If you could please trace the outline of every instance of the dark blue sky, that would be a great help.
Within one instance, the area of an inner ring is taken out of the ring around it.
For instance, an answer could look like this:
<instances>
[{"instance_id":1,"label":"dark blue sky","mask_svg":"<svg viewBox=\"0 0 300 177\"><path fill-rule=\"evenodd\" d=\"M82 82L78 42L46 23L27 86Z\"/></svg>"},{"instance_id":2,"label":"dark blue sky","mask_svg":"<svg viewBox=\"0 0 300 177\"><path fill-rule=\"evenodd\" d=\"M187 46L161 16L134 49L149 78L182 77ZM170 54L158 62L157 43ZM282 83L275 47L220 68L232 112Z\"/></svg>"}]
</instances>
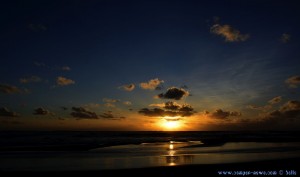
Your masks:
<instances>
[{"instance_id":1,"label":"dark blue sky","mask_svg":"<svg viewBox=\"0 0 300 177\"><path fill-rule=\"evenodd\" d=\"M267 125L273 125L267 129L299 129L300 107L298 86L300 82L299 24L300 18L299 6L296 1L242 1L234 0L230 1L16 1L0 2L0 17L2 24L0 30L1 63L0 68L0 129L40 129L40 127L51 129L140 130L162 130L161 121L178 121L182 130L221 130L263 128ZM173 108L168 107L167 102L172 102ZM172 98L171 91L177 96ZM188 104L190 110L185 109Z\"/></svg>"}]
</instances>

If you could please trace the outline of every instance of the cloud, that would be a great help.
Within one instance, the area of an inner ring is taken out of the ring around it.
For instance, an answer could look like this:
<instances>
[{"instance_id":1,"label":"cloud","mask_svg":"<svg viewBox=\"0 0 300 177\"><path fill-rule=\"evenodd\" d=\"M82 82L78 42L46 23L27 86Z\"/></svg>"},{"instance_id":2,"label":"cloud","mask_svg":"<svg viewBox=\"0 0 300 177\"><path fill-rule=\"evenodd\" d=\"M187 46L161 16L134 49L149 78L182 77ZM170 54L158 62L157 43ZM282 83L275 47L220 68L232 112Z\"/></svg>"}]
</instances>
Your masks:
<instances>
[{"instance_id":1,"label":"cloud","mask_svg":"<svg viewBox=\"0 0 300 177\"><path fill-rule=\"evenodd\" d=\"M55 114L46 109L45 109L41 107L35 109L33 114L36 115L55 115Z\"/></svg>"},{"instance_id":2,"label":"cloud","mask_svg":"<svg viewBox=\"0 0 300 177\"><path fill-rule=\"evenodd\" d=\"M101 107L101 105L97 103L90 103L83 106L84 107L88 109L93 109Z\"/></svg>"},{"instance_id":3,"label":"cloud","mask_svg":"<svg viewBox=\"0 0 300 177\"><path fill-rule=\"evenodd\" d=\"M162 93L156 96L159 98L170 99L179 100L183 98L184 96L188 96L189 94L189 92L181 88L171 87L172 88L168 88L167 92L164 94Z\"/></svg>"},{"instance_id":4,"label":"cloud","mask_svg":"<svg viewBox=\"0 0 300 177\"><path fill-rule=\"evenodd\" d=\"M267 104L268 105L262 106L248 105L247 108L249 109L262 111L266 111L271 109L273 107L271 105Z\"/></svg>"},{"instance_id":5,"label":"cloud","mask_svg":"<svg viewBox=\"0 0 300 177\"><path fill-rule=\"evenodd\" d=\"M158 86L162 83L164 83L164 81L162 80L160 80L157 78L153 79L149 80L151 81L140 83L140 87L143 89L148 90L153 90L158 89L158 91L161 87Z\"/></svg>"},{"instance_id":6,"label":"cloud","mask_svg":"<svg viewBox=\"0 0 300 177\"><path fill-rule=\"evenodd\" d=\"M114 104L110 103L105 103L104 105L109 108L114 108L116 106Z\"/></svg>"},{"instance_id":7,"label":"cloud","mask_svg":"<svg viewBox=\"0 0 300 177\"><path fill-rule=\"evenodd\" d=\"M109 103L113 103L120 102L120 100L119 99L115 99L103 98L103 102Z\"/></svg>"},{"instance_id":8,"label":"cloud","mask_svg":"<svg viewBox=\"0 0 300 177\"><path fill-rule=\"evenodd\" d=\"M293 76L289 78L284 82L291 88L297 88L300 83L300 76Z\"/></svg>"},{"instance_id":9,"label":"cloud","mask_svg":"<svg viewBox=\"0 0 300 177\"><path fill-rule=\"evenodd\" d=\"M226 42L236 42L245 41L251 36L248 34L241 34L239 30L235 29L229 25L225 25L215 24L210 28L210 32L220 36L224 37Z\"/></svg>"},{"instance_id":10,"label":"cloud","mask_svg":"<svg viewBox=\"0 0 300 177\"><path fill-rule=\"evenodd\" d=\"M113 111L109 111L105 112L99 115L101 118L112 120L119 120L124 119L127 117L121 116L114 116L112 112Z\"/></svg>"},{"instance_id":11,"label":"cloud","mask_svg":"<svg viewBox=\"0 0 300 177\"><path fill-rule=\"evenodd\" d=\"M45 25L41 24L31 24L33 23L29 24L28 25L27 27L31 30L36 32L45 31L47 30L47 27Z\"/></svg>"},{"instance_id":12,"label":"cloud","mask_svg":"<svg viewBox=\"0 0 300 177\"><path fill-rule=\"evenodd\" d=\"M70 71L72 69L68 66L64 66L60 68L62 71Z\"/></svg>"},{"instance_id":13,"label":"cloud","mask_svg":"<svg viewBox=\"0 0 300 177\"><path fill-rule=\"evenodd\" d=\"M64 106L61 106L60 108L65 111L66 110L68 110L68 108Z\"/></svg>"},{"instance_id":14,"label":"cloud","mask_svg":"<svg viewBox=\"0 0 300 177\"><path fill-rule=\"evenodd\" d=\"M206 114L210 117L212 118L221 119L226 119L231 116L235 117L240 116L241 116L241 113L236 111L231 112L229 111L223 111L222 109L218 109L214 111L215 112L210 113L207 111L204 113Z\"/></svg>"},{"instance_id":15,"label":"cloud","mask_svg":"<svg viewBox=\"0 0 300 177\"><path fill-rule=\"evenodd\" d=\"M133 91L135 89L135 85L133 84L127 84L129 85L124 85L119 87L119 88L124 90L127 91Z\"/></svg>"},{"instance_id":16,"label":"cloud","mask_svg":"<svg viewBox=\"0 0 300 177\"><path fill-rule=\"evenodd\" d=\"M288 43L290 41L291 35L286 33L283 33L280 38L280 41L284 43Z\"/></svg>"},{"instance_id":17,"label":"cloud","mask_svg":"<svg viewBox=\"0 0 300 177\"><path fill-rule=\"evenodd\" d=\"M56 83L58 86L65 86L73 84L75 84L75 80L74 82L73 80L60 76L58 78L57 76Z\"/></svg>"},{"instance_id":18,"label":"cloud","mask_svg":"<svg viewBox=\"0 0 300 177\"><path fill-rule=\"evenodd\" d=\"M0 110L0 116L9 117L19 117L20 115L18 113L11 111L7 108L5 107L1 107Z\"/></svg>"},{"instance_id":19,"label":"cloud","mask_svg":"<svg viewBox=\"0 0 300 177\"><path fill-rule=\"evenodd\" d=\"M183 117L187 117L193 115L195 112L191 105L186 104L182 105L179 104L175 102L167 102L163 104L165 105L157 104L151 104L151 106L156 106L160 108L147 109L149 108L142 108L137 112L146 116L153 117L167 117L165 116L172 117L176 117L178 116Z\"/></svg>"},{"instance_id":20,"label":"cloud","mask_svg":"<svg viewBox=\"0 0 300 177\"><path fill-rule=\"evenodd\" d=\"M6 84L0 84L0 92L7 94L8 94L22 93L24 92L20 89L18 87Z\"/></svg>"},{"instance_id":21,"label":"cloud","mask_svg":"<svg viewBox=\"0 0 300 177\"><path fill-rule=\"evenodd\" d=\"M129 101L124 101L123 104L129 106L133 104Z\"/></svg>"},{"instance_id":22,"label":"cloud","mask_svg":"<svg viewBox=\"0 0 300 177\"><path fill-rule=\"evenodd\" d=\"M271 120L278 120L295 119L300 119L300 102L298 101L288 101L277 110L275 110L264 115L263 116L264 119Z\"/></svg>"},{"instance_id":23,"label":"cloud","mask_svg":"<svg viewBox=\"0 0 300 177\"><path fill-rule=\"evenodd\" d=\"M20 79L20 83L22 83L27 84L25 83L39 82L42 80L40 77L36 76L30 76L32 77L22 78Z\"/></svg>"},{"instance_id":24,"label":"cloud","mask_svg":"<svg viewBox=\"0 0 300 177\"><path fill-rule=\"evenodd\" d=\"M281 102L282 98L281 96L276 96L278 97L275 97L267 102L272 105L274 104L278 104L277 103Z\"/></svg>"},{"instance_id":25,"label":"cloud","mask_svg":"<svg viewBox=\"0 0 300 177\"><path fill-rule=\"evenodd\" d=\"M81 119L98 119L98 117L96 113L94 112L92 112L82 107L72 107L72 111L70 115L76 118Z\"/></svg>"}]
</instances>

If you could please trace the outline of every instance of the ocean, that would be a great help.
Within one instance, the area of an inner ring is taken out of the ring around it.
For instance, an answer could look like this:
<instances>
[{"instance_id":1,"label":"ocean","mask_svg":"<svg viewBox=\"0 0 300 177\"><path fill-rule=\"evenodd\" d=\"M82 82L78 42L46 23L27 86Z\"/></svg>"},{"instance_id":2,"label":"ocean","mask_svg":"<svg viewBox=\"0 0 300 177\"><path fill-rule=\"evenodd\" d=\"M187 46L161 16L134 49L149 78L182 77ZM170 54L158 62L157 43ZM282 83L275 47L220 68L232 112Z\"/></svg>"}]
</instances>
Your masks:
<instances>
[{"instance_id":1,"label":"ocean","mask_svg":"<svg viewBox=\"0 0 300 177\"><path fill-rule=\"evenodd\" d=\"M220 164L246 162L252 162L266 160L296 158L300 158L300 132L282 132L270 131L256 132L252 131L234 132L221 132L219 131L213 132L122 132L81 131L2 131L0 134L0 171L71 171L94 170L119 169L127 169L166 166L174 166L198 164Z\"/></svg>"}]
</instances>

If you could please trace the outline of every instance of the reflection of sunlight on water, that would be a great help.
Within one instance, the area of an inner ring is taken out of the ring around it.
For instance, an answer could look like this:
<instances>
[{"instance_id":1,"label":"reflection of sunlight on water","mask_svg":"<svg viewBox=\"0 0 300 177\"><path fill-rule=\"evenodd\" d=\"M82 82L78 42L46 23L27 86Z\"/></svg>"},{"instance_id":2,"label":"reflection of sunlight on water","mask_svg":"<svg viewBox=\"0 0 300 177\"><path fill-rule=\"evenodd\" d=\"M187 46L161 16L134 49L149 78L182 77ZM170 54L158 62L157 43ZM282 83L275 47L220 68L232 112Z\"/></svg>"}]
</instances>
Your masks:
<instances>
[{"instance_id":1,"label":"reflection of sunlight on water","mask_svg":"<svg viewBox=\"0 0 300 177\"><path fill-rule=\"evenodd\" d=\"M169 144L169 149L172 150L174 149L174 145L173 144Z\"/></svg>"}]
</instances>

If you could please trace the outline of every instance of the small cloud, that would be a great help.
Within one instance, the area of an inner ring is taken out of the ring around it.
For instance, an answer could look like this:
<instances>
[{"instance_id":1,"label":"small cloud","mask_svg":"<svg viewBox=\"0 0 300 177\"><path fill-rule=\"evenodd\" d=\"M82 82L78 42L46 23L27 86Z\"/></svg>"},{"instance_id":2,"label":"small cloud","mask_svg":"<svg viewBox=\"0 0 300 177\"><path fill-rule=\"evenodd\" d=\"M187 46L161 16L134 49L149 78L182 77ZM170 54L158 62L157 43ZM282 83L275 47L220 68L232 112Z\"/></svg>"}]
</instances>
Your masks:
<instances>
[{"instance_id":1,"label":"small cloud","mask_svg":"<svg viewBox=\"0 0 300 177\"><path fill-rule=\"evenodd\" d=\"M155 103L153 104L148 105L151 107L156 107L163 108L165 105L165 103Z\"/></svg>"},{"instance_id":2,"label":"small cloud","mask_svg":"<svg viewBox=\"0 0 300 177\"><path fill-rule=\"evenodd\" d=\"M129 101L124 101L123 104L129 106L133 104Z\"/></svg>"},{"instance_id":3,"label":"small cloud","mask_svg":"<svg viewBox=\"0 0 300 177\"><path fill-rule=\"evenodd\" d=\"M116 106L114 104L110 103L105 103L104 105L109 108L114 108Z\"/></svg>"},{"instance_id":4,"label":"small cloud","mask_svg":"<svg viewBox=\"0 0 300 177\"><path fill-rule=\"evenodd\" d=\"M277 103L281 102L282 98L281 96L276 96L278 97L275 97L267 102L272 105L274 104L278 104Z\"/></svg>"},{"instance_id":5,"label":"small cloud","mask_svg":"<svg viewBox=\"0 0 300 177\"><path fill-rule=\"evenodd\" d=\"M119 120L124 119L127 117L121 116L114 116L112 112L113 111L108 111L106 112L105 112L99 115L100 117L105 119L112 120Z\"/></svg>"},{"instance_id":6,"label":"small cloud","mask_svg":"<svg viewBox=\"0 0 300 177\"><path fill-rule=\"evenodd\" d=\"M64 66L60 68L62 71L70 71L72 69L68 66Z\"/></svg>"},{"instance_id":7,"label":"small cloud","mask_svg":"<svg viewBox=\"0 0 300 177\"><path fill-rule=\"evenodd\" d=\"M101 107L101 105L97 103L90 103L83 106L84 107L88 109L93 109Z\"/></svg>"},{"instance_id":8,"label":"small cloud","mask_svg":"<svg viewBox=\"0 0 300 177\"><path fill-rule=\"evenodd\" d=\"M245 41L251 36L248 34L241 34L240 31L234 28L229 25L225 25L215 24L210 28L210 32L220 36L224 37L226 42L236 42Z\"/></svg>"},{"instance_id":9,"label":"small cloud","mask_svg":"<svg viewBox=\"0 0 300 177\"><path fill-rule=\"evenodd\" d=\"M283 33L280 38L280 41L284 43L288 43L290 41L291 37L291 35L286 33Z\"/></svg>"},{"instance_id":10,"label":"small cloud","mask_svg":"<svg viewBox=\"0 0 300 177\"><path fill-rule=\"evenodd\" d=\"M289 78L284 82L291 88L297 88L300 83L300 76L293 76Z\"/></svg>"},{"instance_id":11,"label":"small cloud","mask_svg":"<svg viewBox=\"0 0 300 177\"><path fill-rule=\"evenodd\" d=\"M135 89L135 85L133 84L129 84L127 85L123 85L118 88L125 90L126 91L133 91Z\"/></svg>"},{"instance_id":12,"label":"small cloud","mask_svg":"<svg viewBox=\"0 0 300 177\"><path fill-rule=\"evenodd\" d=\"M33 114L36 115L53 115L51 116L55 115L55 114L46 109L45 109L41 107L35 109Z\"/></svg>"},{"instance_id":13,"label":"small cloud","mask_svg":"<svg viewBox=\"0 0 300 177\"><path fill-rule=\"evenodd\" d=\"M158 87L161 83L165 83L164 82L163 80L159 80L157 77L156 79L152 79L149 81L148 82L140 83L140 87L143 89L148 90L154 90L160 88Z\"/></svg>"},{"instance_id":14,"label":"small cloud","mask_svg":"<svg viewBox=\"0 0 300 177\"><path fill-rule=\"evenodd\" d=\"M21 115L17 113L9 110L9 109L5 107L1 107L0 110L0 116L7 117L18 117Z\"/></svg>"},{"instance_id":15,"label":"small cloud","mask_svg":"<svg viewBox=\"0 0 300 177\"><path fill-rule=\"evenodd\" d=\"M34 62L34 65L38 67L46 67L46 64L41 62Z\"/></svg>"},{"instance_id":16,"label":"small cloud","mask_svg":"<svg viewBox=\"0 0 300 177\"><path fill-rule=\"evenodd\" d=\"M47 27L45 25L41 24L34 24L30 23L32 24L28 24L27 28L28 26L28 30L29 29L35 32L46 31L47 29Z\"/></svg>"},{"instance_id":17,"label":"small cloud","mask_svg":"<svg viewBox=\"0 0 300 177\"><path fill-rule=\"evenodd\" d=\"M7 94L24 93L23 92L23 91L17 87L12 85L4 84L0 84L0 92Z\"/></svg>"},{"instance_id":18,"label":"small cloud","mask_svg":"<svg viewBox=\"0 0 300 177\"><path fill-rule=\"evenodd\" d=\"M82 107L72 107L72 111L70 115L71 115L76 118L81 119L98 119L98 117L96 113L94 112L92 112Z\"/></svg>"},{"instance_id":19,"label":"small cloud","mask_svg":"<svg viewBox=\"0 0 300 177\"><path fill-rule=\"evenodd\" d=\"M68 108L64 106L61 106L60 108L65 111L66 110L68 110Z\"/></svg>"},{"instance_id":20,"label":"small cloud","mask_svg":"<svg viewBox=\"0 0 300 177\"><path fill-rule=\"evenodd\" d=\"M22 78L20 79L20 83L24 83L25 84L35 82L40 82L42 79L40 77L36 76L30 76L32 77Z\"/></svg>"},{"instance_id":21,"label":"small cloud","mask_svg":"<svg viewBox=\"0 0 300 177\"><path fill-rule=\"evenodd\" d=\"M73 80L60 76L58 78L57 76L56 83L58 86L65 86L73 84L75 84L75 80L74 82Z\"/></svg>"},{"instance_id":22,"label":"small cloud","mask_svg":"<svg viewBox=\"0 0 300 177\"><path fill-rule=\"evenodd\" d=\"M183 117L187 117L193 115L195 112L191 105L186 104L182 105L179 104L175 102L167 102L163 104L165 105L157 104L151 104L151 106L155 106L160 108L155 108L151 109L145 108L139 110L139 113L150 117L167 117L165 116L172 117L176 117L178 116Z\"/></svg>"},{"instance_id":23,"label":"small cloud","mask_svg":"<svg viewBox=\"0 0 300 177\"><path fill-rule=\"evenodd\" d=\"M247 108L249 109L263 111L267 111L271 109L272 107L272 106L268 104L264 106L262 106L248 105Z\"/></svg>"},{"instance_id":24,"label":"small cloud","mask_svg":"<svg viewBox=\"0 0 300 177\"><path fill-rule=\"evenodd\" d=\"M113 99L105 98L104 97L103 102L109 103L113 103L120 102L120 100L118 99Z\"/></svg>"},{"instance_id":25,"label":"small cloud","mask_svg":"<svg viewBox=\"0 0 300 177\"><path fill-rule=\"evenodd\" d=\"M226 119L230 116L234 117L241 116L241 113L236 111L231 112L229 111L223 111L222 109L218 109L214 111L215 112L210 113L207 111L204 113L206 114L210 117L212 118L221 119Z\"/></svg>"},{"instance_id":26,"label":"small cloud","mask_svg":"<svg viewBox=\"0 0 300 177\"><path fill-rule=\"evenodd\" d=\"M159 98L170 99L179 100L183 98L184 96L188 96L189 94L189 92L181 88L180 88L173 87L169 88L165 94L162 93L156 96Z\"/></svg>"}]
</instances>

